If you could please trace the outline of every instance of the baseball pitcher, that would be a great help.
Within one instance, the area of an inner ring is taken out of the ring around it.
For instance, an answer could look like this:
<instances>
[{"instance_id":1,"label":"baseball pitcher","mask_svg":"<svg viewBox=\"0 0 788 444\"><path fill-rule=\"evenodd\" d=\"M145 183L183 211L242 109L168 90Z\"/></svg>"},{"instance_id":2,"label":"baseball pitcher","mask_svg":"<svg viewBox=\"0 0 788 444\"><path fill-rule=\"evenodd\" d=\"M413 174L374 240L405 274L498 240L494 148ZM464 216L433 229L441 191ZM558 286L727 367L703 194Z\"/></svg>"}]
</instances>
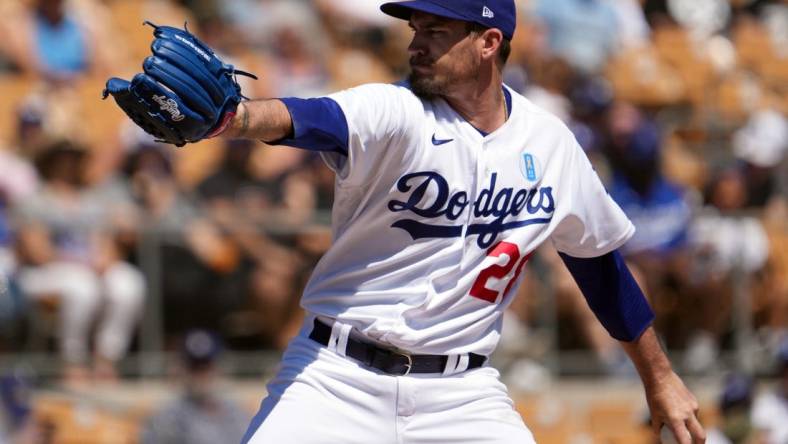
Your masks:
<instances>
[{"instance_id":1,"label":"baseball pitcher","mask_svg":"<svg viewBox=\"0 0 788 444\"><path fill-rule=\"evenodd\" d=\"M681 444L704 443L705 433L697 418L698 402L672 370L651 326L654 314L617 251L633 234L633 225L606 192L572 133L558 120L503 84L502 76L516 24L515 0L415 0L383 4L382 12L407 21L414 32L408 51L412 70L406 81L395 84L367 84L325 97L308 99L245 100L234 77L241 72L226 64L188 31L162 26L155 29L151 55L143 64L144 71L131 80L109 79L106 90L136 123L162 140L179 146L214 136L255 139L319 152L336 177L332 222L333 244L315 269L300 301L308 316L299 334L291 343L242 442L317 444L534 443L489 358L501 336L502 314L515 295L526 263L539 245L549 241L558 250L601 323L624 347L642 378L655 432L665 425Z\"/></svg>"}]
</instances>

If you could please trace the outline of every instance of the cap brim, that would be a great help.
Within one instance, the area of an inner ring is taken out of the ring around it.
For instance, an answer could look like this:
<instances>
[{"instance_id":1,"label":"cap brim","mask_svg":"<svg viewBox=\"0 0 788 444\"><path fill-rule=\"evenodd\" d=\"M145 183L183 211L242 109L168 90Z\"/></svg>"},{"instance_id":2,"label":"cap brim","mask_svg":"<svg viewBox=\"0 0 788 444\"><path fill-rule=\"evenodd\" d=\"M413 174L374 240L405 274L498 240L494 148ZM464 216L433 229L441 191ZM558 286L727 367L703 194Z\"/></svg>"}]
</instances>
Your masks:
<instances>
[{"instance_id":1,"label":"cap brim","mask_svg":"<svg viewBox=\"0 0 788 444\"><path fill-rule=\"evenodd\" d=\"M382 12L390 16L404 20L409 20L413 11L418 11L427 13L442 17L459 20L468 21L468 19L442 6L423 0L410 0L412 1L391 2L383 4L380 8Z\"/></svg>"}]
</instances>

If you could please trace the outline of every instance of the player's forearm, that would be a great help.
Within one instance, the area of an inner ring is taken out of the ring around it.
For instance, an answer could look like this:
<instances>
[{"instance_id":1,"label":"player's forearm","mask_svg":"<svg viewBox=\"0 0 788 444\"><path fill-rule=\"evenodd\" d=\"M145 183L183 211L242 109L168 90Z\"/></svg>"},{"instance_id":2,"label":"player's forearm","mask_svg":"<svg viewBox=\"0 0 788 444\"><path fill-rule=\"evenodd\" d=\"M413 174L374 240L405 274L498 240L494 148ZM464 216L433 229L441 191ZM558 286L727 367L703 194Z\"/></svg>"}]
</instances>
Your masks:
<instances>
[{"instance_id":1,"label":"player's forearm","mask_svg":"<svg viewBox=\"0 0 788 444\"><path fill-rule=\"evenodd\" d=\"M238 106L237 112L228 128L222 135L232 138L240 138L260 140L268 142L279 140L291 135L293 130L293 123L287 107L279 100L255 100L243 102Z\"/></svg>"},{"instance_id":2,"label":"player's forearm","mask_svg":"<svg viewBox=\"0 0 788 444\"><path fill-rule=\"evenodd\" d=\"M629 356L636 368L643 382L647 389L660 384L673 373L671 365L658 340L653 327L648 327L638 338L630 342L621 342L624 349Z\"/></svg>"},{"instance_id":3,"label":"player's forearm","mask_svg":"<svg viewBox=\"0 0 788 444\"><path fill-rule=\"evenodd\" d=\"M635 341L621 343L633 362L643 382L651 416L651 425L655 434L660 434L663 427L667 428L679 444L701 444L705 442L705 432L697 417L699 405L697 400L674 371L655 334L653 327L649 327Z\"/></svg>"}]
</instances>

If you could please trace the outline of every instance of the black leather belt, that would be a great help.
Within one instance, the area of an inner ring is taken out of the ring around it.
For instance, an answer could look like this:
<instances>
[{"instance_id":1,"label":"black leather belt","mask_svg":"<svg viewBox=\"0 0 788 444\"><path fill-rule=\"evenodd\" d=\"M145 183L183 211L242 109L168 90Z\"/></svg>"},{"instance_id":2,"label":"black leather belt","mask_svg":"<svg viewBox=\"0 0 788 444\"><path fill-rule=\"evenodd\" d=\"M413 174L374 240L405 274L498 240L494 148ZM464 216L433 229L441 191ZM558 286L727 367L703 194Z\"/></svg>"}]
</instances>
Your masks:
<instances>
[{"instance_id":1,"label":"black leather belt","mask_svg":"<svg viewBox=\"0 0 788 444\"><path fill-rule=\"evenodd\" d=\"M412 373L443 373L448 359L447 355L412 355L398 350L382 347L364 340L351 332L348 338L345 355L358 361L366 366L375 368L387 374L403 376ZM315 317L314 326L309 338L327 347L331 335L332 327ZM480 367L485 363L487 357L469 352L468 370Z\"/></svg>"}]
</instances>

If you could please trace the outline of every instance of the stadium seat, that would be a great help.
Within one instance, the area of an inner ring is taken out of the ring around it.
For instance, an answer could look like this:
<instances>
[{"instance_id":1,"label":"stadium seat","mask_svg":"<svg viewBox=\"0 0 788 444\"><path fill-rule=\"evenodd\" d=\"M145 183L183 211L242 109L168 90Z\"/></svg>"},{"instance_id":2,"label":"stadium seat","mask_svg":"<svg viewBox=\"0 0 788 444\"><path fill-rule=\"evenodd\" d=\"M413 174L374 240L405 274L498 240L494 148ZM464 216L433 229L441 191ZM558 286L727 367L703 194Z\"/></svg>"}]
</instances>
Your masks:
<instances>
[{"instance_id":1,"label":"stadium seat","mask_svg":"<svg viewBox=\"0 0 788 444\"><path fill-rule=\"evenodd\" d=\"M713 108L721 120L729 124L736 125L743 123L749 113L753 111L760 104L762 93L762 86L757 76L747 72L736 72L722 79L717 87L713 97Z\"/></svg>"},{"instance_id":2,"label":"stadium seat","mask_svg":"<svg viewBox=\"0 0 788 444\"><path fill-rule=\"evenodd\" d=\"M617 99L630 101L636 104L646 106L661 106L677 104L685 100L687 96L686 87L681 76L677 70L662 61L654 48L637 48L619 53L608 65L606 74L612 85Z\"/></svg>"},{"instance_id":3,"label":"stadium seat","mask_svg":"<svg viewBox=\"0 0 788 444\"><path fill-rule=\"evenodd\" d=\"M681 77L686 89L687 97L693 105L700 106L704 104L709 93L709 85L713 80L714 72L711 64L694 44L686 30L678 26L663 26L655 29L653 37L654 45L659 58L675 69Z\"/></svg>"},{"instance_id":4,"label":"stadium seat","mask_svg":"<svg viewBox=\"0 0 788 444\"><path fill-rule=\"evenodd\" d=\"M36 400L34 407L34 413L37 419L53 428L53 437L52 444L132 444L137 442L138 430L138 420L117 414L113 414L98 406L83 402L77 402L67 399L53 396Z\"/></svg>"},{"instance_id":5,"label":"stadium seat","mask_svg":"<svg viewBox=\"0 0 788 444\"><path fill-rule=\"evenodd\" d=\"M110 98L104 101L101 100L101 94L104 89L106 78L86 78L76 85L76 95L79 101L78 108L80 121L89 122L89 130L79 135L94 149L116 148L115 145L121 124L126 117L124 113L120 110Z\"/></svg>"},{"instance_id":6,"label":"stadium seat","mask_svg":"<svg viewBox=\"0 0 788 444\"><path fill-rule=\"evenodd\" d=\"M152 28L142 25L145 20L150 20L158 25L182 26L184 22L196 24L195 20L187 10L171 2L144 0L135 1L121 0L108 1L115 26L119 34L123 35L130 48L131 57L138 62L150 55L150 44L153 38Z\"/></svg>"}]
</instances>

